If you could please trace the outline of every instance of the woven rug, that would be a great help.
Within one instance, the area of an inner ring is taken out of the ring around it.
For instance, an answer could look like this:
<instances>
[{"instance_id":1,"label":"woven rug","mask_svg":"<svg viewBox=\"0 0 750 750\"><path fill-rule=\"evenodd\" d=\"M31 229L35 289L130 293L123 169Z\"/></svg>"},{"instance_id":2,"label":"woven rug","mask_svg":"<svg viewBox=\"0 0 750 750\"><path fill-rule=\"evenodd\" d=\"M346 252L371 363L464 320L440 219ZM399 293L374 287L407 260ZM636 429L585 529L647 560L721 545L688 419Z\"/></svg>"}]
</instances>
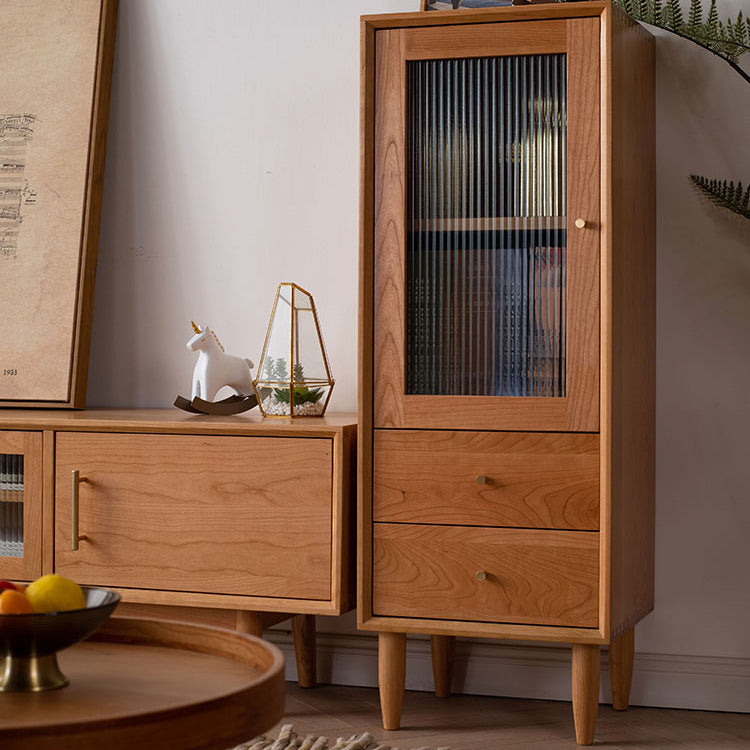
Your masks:
<instances>
[{"instance_id":1,"label":"woven rug","mask_svg":"<svg viewBox=\"0 0 750 750\"><path fill-rule=\"evenodd\" d=\"M347 738L338 738L334 740L314 735L309 735L301 737L294 732L292 724L282 726L278 738L274 739L262 736L233 748L232 750L408 750L377 742L370 733L355 734ZM412 750L431 750L426 747L412 748ZM435 750L451 750L447 747L440 747Z\"/></svg>"}]
</instances>

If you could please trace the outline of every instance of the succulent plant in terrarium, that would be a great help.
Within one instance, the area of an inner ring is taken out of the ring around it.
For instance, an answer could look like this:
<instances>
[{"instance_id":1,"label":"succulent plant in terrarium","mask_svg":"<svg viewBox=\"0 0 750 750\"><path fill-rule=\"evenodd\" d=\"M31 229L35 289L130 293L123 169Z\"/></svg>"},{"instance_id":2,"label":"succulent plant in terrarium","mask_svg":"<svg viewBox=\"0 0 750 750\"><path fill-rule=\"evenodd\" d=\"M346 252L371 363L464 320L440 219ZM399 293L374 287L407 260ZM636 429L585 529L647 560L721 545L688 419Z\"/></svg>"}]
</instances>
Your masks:
<instances>
[{"instance_id":1,"label":"succulent plant in terrarium","mask_svg":"<svg viewBox=\"0 0 750 750\"><path fill-rule=\"evenodd\" d=\"M262 353L258 377L253 383L263 415L277 417L320 416L325 412L334 383L328 363L312 296L296 284L283 282L278 287Z\"/></svg>"},{"instance_id":2,"label":"succulent plant in terrarium","mask_svg":"<svg viewBox=\"0 0 750 750\"><path fill-rule=\"evenodd\" d=\"M295 405L301 405L307 403L316 403L324 396L324 391L320 388L309 389L305 384L303 367L301 363L295 363L294 368L293 387L291 391ZM267 379L272 379L268 372L272 373L274 380L288 380L287 364L283 358L279 358L274 364L272 360L266 372ZM279 403L290 403L290 388L273 388L273 396Z\"/></svg>"}]
</instances>

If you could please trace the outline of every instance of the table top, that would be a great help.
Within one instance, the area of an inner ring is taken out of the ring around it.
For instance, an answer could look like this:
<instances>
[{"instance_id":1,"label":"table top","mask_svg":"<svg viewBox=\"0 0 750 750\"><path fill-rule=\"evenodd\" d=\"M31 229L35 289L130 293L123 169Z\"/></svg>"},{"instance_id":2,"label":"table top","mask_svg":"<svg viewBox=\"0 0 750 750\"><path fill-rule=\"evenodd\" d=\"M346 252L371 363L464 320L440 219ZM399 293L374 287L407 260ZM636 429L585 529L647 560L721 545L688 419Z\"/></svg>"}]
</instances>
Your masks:
<instances>
[{"instance_id":1,"label":"table top","mask_svg":"<svg viewBox=\"0 0 750 750\"><path fill-rule=\"evenodd\" d=\"M62 689L38 693L0 693L0 745L3 749L58 750L86 747L119 750L137 748L225 750L266 731L282 719L284 708L284 682L283 655L271 644L249 635L223 629L187 623L112 617L91 639L58 653L59 666L71 683Z\"/></svg>"}]
</instances>

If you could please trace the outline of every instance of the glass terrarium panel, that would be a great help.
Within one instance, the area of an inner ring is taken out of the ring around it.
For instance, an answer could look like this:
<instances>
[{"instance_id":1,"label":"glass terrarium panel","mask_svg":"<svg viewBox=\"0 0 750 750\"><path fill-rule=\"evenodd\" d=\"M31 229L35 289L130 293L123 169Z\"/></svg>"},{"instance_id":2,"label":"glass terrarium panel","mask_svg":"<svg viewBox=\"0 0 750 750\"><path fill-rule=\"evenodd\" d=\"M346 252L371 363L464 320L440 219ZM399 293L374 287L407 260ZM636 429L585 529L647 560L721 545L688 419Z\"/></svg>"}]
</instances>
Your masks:
<instances>
[{"instance_id":1,"label":"glass terrarium panel","mask_svg":"<svg viewBox=\"0 0 750 750\"><path fill-rule=\"evenodd\" d=\"M295 380L314 381L327 381L329 377L326 367L322 346L312 308L302 309L295 310L295 363L299 369L295 374Z\"/></svg>"},{"instance_id":2,"label":"glass terrarium panel","mask_svg":"<svg viewBox=\"0 0 750 750\"><path fill-rule=\"evenodd\" d=\"M24 494L24 456L16 454L0 454L0 557L23 557L24 530L23 526Z\"/></svg>"},{"instance_id":3,"label":"glass terrarium panel","mask_svg":"<svg viewBox=\"0 0 750 750\"><path fill-rule=\"evenodd\" d=\"M409 394L564 397L565 393L565 278L566 274L565 189L566 119L566 56L561 54L469 59L416 61L407 62L408 112L406 287L406 389Z\"/></svg>"},{"instance_id":4,"label":"glass terrarium panel","mask_svg":"<svg viewBox=\"0 0 750 750\"><path fill-rule=\"evenodd\" d=\"M264 359L259 368L259 376L264 380L279 381L288 381L291 376L291 368L292 345L291 341L292 321L292 289L283 285L279 290L271 321L270 321L264 353Z\"/></svg>"}]
</instances>

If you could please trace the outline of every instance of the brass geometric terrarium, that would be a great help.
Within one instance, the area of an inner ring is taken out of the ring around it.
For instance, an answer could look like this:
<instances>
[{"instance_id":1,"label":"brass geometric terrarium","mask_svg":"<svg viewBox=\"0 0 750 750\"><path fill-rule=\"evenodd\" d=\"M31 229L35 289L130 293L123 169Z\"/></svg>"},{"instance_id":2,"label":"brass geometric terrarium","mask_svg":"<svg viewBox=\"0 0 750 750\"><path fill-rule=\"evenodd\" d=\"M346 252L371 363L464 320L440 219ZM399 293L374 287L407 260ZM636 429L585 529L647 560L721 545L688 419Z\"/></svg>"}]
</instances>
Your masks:
<instances>
[{"instance_id":1,"label":"brass geometric terrarium","mask_svg":"<svg viewBox=\"0 0 750 750\"><path fill-rule=\"evenodd\" d=\"M278 286L257 373L258 377L253 383L261 412L266 417L322 416L328 404L334 383L329 366L312 295L294 283L284 282Z\"/></svg>"}]
</instances>

